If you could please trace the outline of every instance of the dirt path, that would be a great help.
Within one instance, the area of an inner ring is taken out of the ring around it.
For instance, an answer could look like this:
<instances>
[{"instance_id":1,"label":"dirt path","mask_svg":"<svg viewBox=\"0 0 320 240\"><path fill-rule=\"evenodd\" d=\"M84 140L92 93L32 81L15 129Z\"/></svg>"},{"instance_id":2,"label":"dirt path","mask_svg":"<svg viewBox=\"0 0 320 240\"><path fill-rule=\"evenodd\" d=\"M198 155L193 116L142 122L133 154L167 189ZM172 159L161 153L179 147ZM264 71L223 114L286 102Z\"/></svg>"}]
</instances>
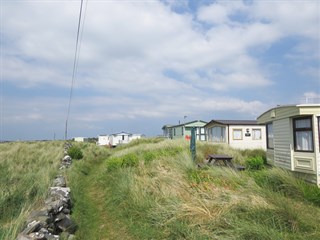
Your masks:
<instances>
[{"instance_id":1,"label":"dirt path","mask_svg":"<svg viewBox=\"0 0 320 240\"><path fill-rule=\"evenodd\" d=\"M77 171L77 175L74 175L72 181L76 181L73 194L75 203L74 206L74 212L73 216L79 227L76 233L76 239L83 240L88 240L129 239L127 240L134 239L128 234L124 225L112 218L105 207L105 200L107 197L104 190L97 181L96 175L100 173L103 166L104 160L99 162L96 162L90 166L90 170L85 172L81 171Z\"/></svg>"}]
</instances>

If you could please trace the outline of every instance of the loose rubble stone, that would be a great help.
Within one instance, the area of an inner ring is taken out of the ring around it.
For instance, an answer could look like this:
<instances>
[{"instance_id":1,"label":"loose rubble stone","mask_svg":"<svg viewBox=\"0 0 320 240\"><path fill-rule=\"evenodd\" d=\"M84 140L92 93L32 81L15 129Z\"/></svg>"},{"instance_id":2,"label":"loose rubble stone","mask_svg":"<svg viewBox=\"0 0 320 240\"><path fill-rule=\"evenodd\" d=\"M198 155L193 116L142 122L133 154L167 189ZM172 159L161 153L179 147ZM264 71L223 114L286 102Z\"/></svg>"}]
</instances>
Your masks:
<instances>
[{"instance_id":1,"label":"loose rubble stone","mask_svg":"<svg viewBox=\"0 0 320 240\"><path fill-rule=\"evenodd\" d=\"M22 234L19 234L17 238L17 240L32 240L32 238L30 236Z\"/></svg>"},{"instance_id":2,"label":"loose rubble stone","mask_svg":"<svg viewBox=\"0 0 320 240\"><path fill-rule=\"evenodd\" d=\"M63 165L61 166L69 167L70 166L72 162L72 158L68 155L65 155L62 160L61 164Z\"/></svg>"},{"instance_id":3,"label":"loose rubble stone","mask_svg":"<svg viewBox=\"0 0 320 240\"><path fill-rule=\"evenodd\" d=\"M66 187L66 182L64 177L60 175L61 176L58 176L54 179L53 184L54 187Z\"/></svg>"},{"instance_id":4,"label":"loose rubble stone","mask_svg":"<svg viewBox=\"0 0 320 240\"><path fill-rule=\"evenodd\" d=\"M68 207L68 203L67 205L63 200L54 200L56 201L52 201L46 202L46 208L48 211L49 212L53 214L57 214L63 210L63 208Z\"/></svg>"},{"instance_id":5,"label":"loose rubble stone","mask_svg":"<svg viewBox=\"0 0 320 240\"><path fill-rule=\"evenodd\" d=\"M44 234L38 232L34 232L28 235L34 240L45 240L46 239Z\"/></svg>"},{"instance_id":6,"label":"loose rubble stone","mask_svg":"<svg viewBox=\"0 0 320 240\"><path fill-rule=\"evenodd\" d=\"M33 221L29 223L28 223L26 228L22 231L22 235L23 234L27 235L33 232L35 232L41 228L41 225L39 221Z\"/></svg>"},{"instance_id":7,"label":"loose rubble stone","mask_svg":"<svg viewBox=\"0 0 320 240\"><path fill-rule=\"evenodd\" d=\"M75 233L76 229L77 229L77 225L71 220L70 216L66 215L65 214L65 218L64 218L58 222L56 224L58 228L64 232L67 232L71 234Z\"/></svg>"},{"instance_id":8,"label":"loose rubble stone","mask_svg":"<svg viewBox=\"0 0 320 240\"><path fill-rule=\"evenodd\" d=\"M46 240L59 240L60 239L59 235L45 234L45 236Z\"/></svg>"},{"instance_id":9,"label":"loose rubble stone","mask_svg":"<svg viewBox=\"0 0 320 240\"><path fill-rule=\"evenodd\" d=\"M72 240L77 227L76 223L71 219L70 215L71 211L71 206L70 189L71 188L67 187L65 178L61 175L60 175L55 178L53 182L53 186L49 190L49 196L45 201L45 205L39 210L32 211L28 217L26 227L22 231L17 237L17 240L59 240L61 235L65 239ZM61 167L58 169L63 169L69 167L72 162L71 156L67 155L68 150L72 145L67 142L64 149L65 155L61 161Z\"/></svg>"},{"instance_id":10,"label":"loose rubble stone","mask_svg":"<svg viewBox=\"0 0 320 240\"><path fill-rule=\"evenodd\" d=\"M39 222L41 227L46 227L53 221L52 216L47 210L41 210L37 211L32 211L27 219L27 222L30 223L34 221Z\"/></svg>"}]
</instances>

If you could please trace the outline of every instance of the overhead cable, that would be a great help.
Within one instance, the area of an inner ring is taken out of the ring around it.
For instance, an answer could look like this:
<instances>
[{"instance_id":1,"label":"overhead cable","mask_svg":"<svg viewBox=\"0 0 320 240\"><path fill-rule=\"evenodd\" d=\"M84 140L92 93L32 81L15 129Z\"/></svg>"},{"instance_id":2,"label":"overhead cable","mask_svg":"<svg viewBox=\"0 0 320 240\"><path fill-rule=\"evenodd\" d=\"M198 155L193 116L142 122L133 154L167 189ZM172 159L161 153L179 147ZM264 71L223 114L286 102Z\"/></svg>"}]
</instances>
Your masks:
<instances>
[{"instance_id":1,"label":"overhead cable","mask_svg":"<svg viewBox=\"0 0 320 240\"><path fill-rule=\"evenodd\" d=\"M67 115L65 125L65 140L67 140L68 136L68 124L70 113L71 104L73 93L74 86L76 77L76 73L77 69L79 54L80 50L82 33L80 34L81 23L83 4L83 0L81 0L80 10L79 15L77 31L76 43L75 50L73 66L72 79L71 83L70 92L69 98ZM83 33L83 29L82 27L82 31Z\"/></svg>"}]
</instances>

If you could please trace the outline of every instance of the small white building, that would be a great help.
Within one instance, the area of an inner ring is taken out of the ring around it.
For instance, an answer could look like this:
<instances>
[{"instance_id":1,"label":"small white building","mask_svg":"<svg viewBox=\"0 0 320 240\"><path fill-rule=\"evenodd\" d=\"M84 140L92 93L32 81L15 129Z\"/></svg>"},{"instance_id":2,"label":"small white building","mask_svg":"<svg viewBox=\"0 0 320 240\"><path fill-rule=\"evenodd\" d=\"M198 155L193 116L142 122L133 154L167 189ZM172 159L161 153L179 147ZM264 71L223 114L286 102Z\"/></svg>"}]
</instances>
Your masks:
<instances>
[{"instance_id":1,"label":"small white building","mask_svg":"<svg viewBox=\"0 0 320 240\"><path fill-rule=\"evenodd\" d=\"M111 146L115 146L123 144L126 144L130 142L130 138L132 135L131 133L121 132L119 133L115 133L110 135L109 138L110 144Z\"/></svg>"},{"instance_id":2,"label":"small white building","mask_svg":"<svg viewBox=\"0 0 320 240\"><path fill-rule=\"evenodd\" d=\"M132 134L130 140L131 141L137 139L139 139L145 137L145 135L141 134Z\"/></svg>"},{"instance_id":3,"label":"small white building","mask_svg":"<svg viewBox=\"0 0 320 240\"><path fill-rule=\"evenodd\" d=\"M77 142L87 142L90 140L88 138L84 137L74 137L74 141Z\"/></svg>"},{"instance_id":4,"label":"small white building","mask_svg":"<svg viewBox=\"0 0 320 240\"><path fill-rule=\"evenodd\" d=\"M133 140L142 138L145 135L141 134L134 134L123 132L119 132L121 133L116 133L108 135L100 135L98 138L97 146L98 145L102 146L104 145L108 145L114 147L118 145L125 144L126 144Z\"/></svg>"},{"instance_id":5,"label":"small white building","mask_svg":"<svg viewBox=\"0 0 320 240\"><path fill-rule=\"evenodd\" d=\"M224 144L228 144L232 147L240 149L266 149L266 135L265 126L258 124L258 122L254 120L212 120L204 126L206 131L207 139L208 142Z\"/></svg>"},{"instance_id":6,"label":"small white building","mask_svg":"<svg viewBox=\"0 0 320 240\"><path fill-rule=\"evenodd\" d=\"M292 171L298 175L311 182L316 183L320 188L320 104L301 104L299 105L288 105L278 106L267 111L258 117L258 122L266 125L267 137L266 141L267 147L267 163Z\"/></svg>"}]
</instances>

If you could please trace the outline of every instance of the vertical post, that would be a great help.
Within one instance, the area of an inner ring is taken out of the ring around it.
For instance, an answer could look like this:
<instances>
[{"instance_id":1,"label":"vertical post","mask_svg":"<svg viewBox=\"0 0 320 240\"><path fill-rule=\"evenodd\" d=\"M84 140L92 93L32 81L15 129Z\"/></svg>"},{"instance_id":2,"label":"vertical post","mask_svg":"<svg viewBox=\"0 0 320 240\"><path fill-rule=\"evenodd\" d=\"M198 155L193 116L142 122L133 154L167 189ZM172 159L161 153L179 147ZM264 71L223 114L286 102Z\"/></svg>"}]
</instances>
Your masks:
<instances>
[{"instance_id":1,"label":"vertical post","mask_svg":"<svg viewBox=\"0 0 320 240\"><path fill-rule=\"evenodd\" d=\"M68 123L68 116L65 124L65 141L67 141L67 137Z\"/></svg>"},{"instance_id":2,"label":"vertical post","mask_svg":"<svg viewBox=\"0 0 320 240\"><path fill-rule=\"evenodd\" d=\"M192 156L193 161L195 162L196 158L196 129L194 126L191 130L191 136L190 145L190 149Z\"/></svg>"}]
</instances>

